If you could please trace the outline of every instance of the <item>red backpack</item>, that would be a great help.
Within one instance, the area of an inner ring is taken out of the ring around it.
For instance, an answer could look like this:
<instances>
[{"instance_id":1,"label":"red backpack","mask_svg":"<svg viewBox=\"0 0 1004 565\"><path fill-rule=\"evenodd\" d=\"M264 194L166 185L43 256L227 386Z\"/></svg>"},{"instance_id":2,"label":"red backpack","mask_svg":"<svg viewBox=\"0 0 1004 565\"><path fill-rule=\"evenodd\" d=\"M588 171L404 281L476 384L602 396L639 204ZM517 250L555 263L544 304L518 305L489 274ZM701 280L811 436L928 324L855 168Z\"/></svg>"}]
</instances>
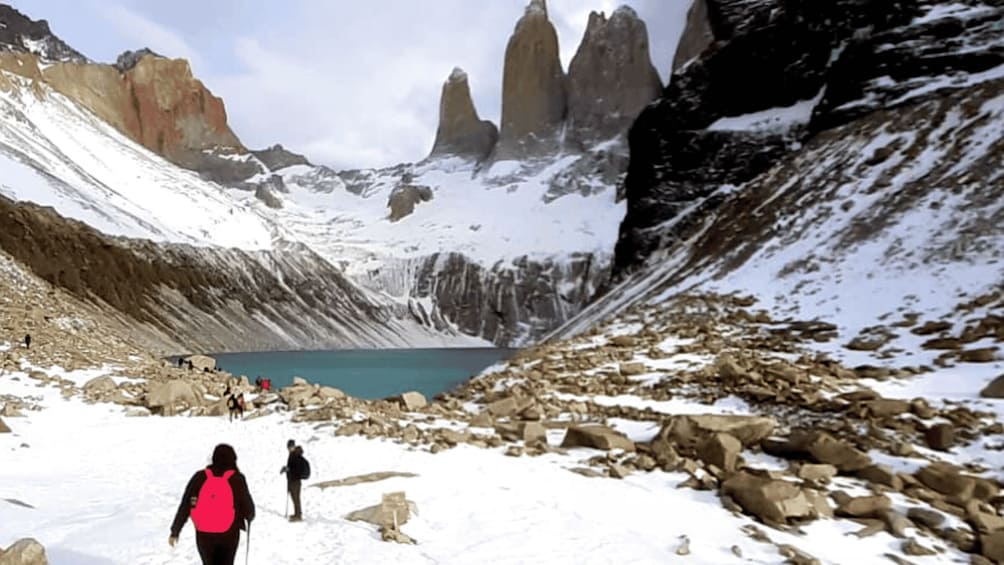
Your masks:
<instances>
[{"instance_id":1,"label":"red backpack","mask_svg":"<svg viewBox=\"0 0 1004 565\"><path fill-rule=\"evenodd\" d=\"M230 477L234 474L235 470L226 470L222 477L213 476L210 470L206 469L206 480L199 492L196 503L191 512L191 517L197 530L206 533L221 533L229 531L235 519L235 513L233 492L229 482Z\"/></svg>"}]
</instances>

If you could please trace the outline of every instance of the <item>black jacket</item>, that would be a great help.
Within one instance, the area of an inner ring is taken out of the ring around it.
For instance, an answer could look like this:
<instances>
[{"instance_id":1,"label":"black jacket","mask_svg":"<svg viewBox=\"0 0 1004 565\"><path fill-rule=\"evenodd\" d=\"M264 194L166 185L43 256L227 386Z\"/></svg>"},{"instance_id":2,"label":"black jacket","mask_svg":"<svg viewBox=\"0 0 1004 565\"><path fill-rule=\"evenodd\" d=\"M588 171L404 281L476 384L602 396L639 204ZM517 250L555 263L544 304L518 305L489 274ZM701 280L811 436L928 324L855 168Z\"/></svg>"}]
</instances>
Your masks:
<instances>
[{"instance_id":1,"label":"black jacket","mask_svg":"<svg viewBox=\"0 0 1004 565\"><path fill-rule=\"evenodd\" d=\"M286 474L288 482L303 480L303 476L306 472L307 464L303 456L302 447L296 446L292 452L289 455L286 466Z\"/></svg>"},{"instance_id":2,"label":"black jacket","mask_svg":"<svg viewBox=\"0 0 1004 565\"><path fill-rule=\"evenodd\" d=\"M255 516L255 507L244 475L238 471L230 477L229 482L234 496L235 517L234 524L228 533L235 534L241 529L245 529L245 521L251 522ZM192 500L196 499L206 480L205 470L200 470L194 474L188 483L171 527L171 537L178 537L193 508ZM211 470L214 476L222 476L225 470L211 466L206 468Z\"/></svg>"}]
</instances>

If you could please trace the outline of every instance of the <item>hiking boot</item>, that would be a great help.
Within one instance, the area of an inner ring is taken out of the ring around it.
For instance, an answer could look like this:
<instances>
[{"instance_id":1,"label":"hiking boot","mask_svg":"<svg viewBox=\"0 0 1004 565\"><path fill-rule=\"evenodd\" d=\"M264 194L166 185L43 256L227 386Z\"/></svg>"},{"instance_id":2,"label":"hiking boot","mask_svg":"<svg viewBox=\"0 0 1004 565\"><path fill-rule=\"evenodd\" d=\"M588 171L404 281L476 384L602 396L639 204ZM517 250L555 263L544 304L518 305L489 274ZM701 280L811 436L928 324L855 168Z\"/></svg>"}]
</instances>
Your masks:
<instances>
[{"instance_id":1,"label":"hiking boot","mask_svg":"<svg viewBox=\"0 0 1004 565\"><path fill-rule=\"evenodd\" d=\"M299 522L303 520L302 516L296 515L294 515L289 517L289 521L292 522Z\"/></svg>"}]
</instances>

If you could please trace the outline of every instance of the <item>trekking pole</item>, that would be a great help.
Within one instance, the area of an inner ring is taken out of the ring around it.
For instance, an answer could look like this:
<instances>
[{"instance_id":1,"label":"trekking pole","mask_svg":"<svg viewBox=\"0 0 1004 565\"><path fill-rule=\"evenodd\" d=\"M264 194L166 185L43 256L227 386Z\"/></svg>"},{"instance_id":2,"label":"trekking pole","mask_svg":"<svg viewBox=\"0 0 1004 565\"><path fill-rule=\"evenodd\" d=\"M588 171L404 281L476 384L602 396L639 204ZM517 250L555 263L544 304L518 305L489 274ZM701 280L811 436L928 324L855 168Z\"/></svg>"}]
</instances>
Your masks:
<instances>
[{"instance_id":1,"label":"trekking pole","mask_svg":"<svg viewBox=\"0 0 1004 565\"><path fill-rule=\"evenodd\" d=\"M284 518L288 518L289 493L285 491L284 490L285 505Z\"/></svg>"},{"instance_id":2,"label":"trekking pole","mask_svg":"<svg viewBox=\"0 0 1004 565\"><path fill-rule=\"evenodd\" d=\"M247 539L246 546L247 544L246 553L246 558L245 565L248 565L249 560L250 546L250 541L251 537L250 533L251 527L251 521L249 520L246 522L247 526Z\"/></svg>"}]
</instances>

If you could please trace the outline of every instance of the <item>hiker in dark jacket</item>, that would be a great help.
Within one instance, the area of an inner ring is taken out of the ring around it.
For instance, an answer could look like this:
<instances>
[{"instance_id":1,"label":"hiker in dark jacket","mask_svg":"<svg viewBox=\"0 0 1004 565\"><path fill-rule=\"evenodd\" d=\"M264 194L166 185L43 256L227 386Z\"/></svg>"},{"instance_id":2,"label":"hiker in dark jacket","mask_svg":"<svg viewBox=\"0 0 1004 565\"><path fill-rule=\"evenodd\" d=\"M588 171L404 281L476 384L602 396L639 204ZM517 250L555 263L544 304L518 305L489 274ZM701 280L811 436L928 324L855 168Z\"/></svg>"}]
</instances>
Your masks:
<instances>
[{"instance_id":1,"label":"hiker in dark jacket","mask_svg":"<svg viewBox=\"0 0 1004 565\"><path fill-rule=\"evenodd\" d=\"M211 465L195 473L188 483L171 527L170 546L175 546L185 522L191 516L196 529L196 542L203 565L233 565L239 542L240 530L245 529L255 517L255 507L244 476L236 466L236 453L230 445L220 444L214 449ZM219 490L199 499L205 485L208 489L217 483L207 486L210 474L213 478L227 477L226 483L232 494L232 504L215 507L212 502L219 498Z\"/></svg>"},{"instance_id":2,"label":"hiker in dark jacket","mask_svg":"<svg viewBox=\"0 0 1004 565\"><path fill-rule=\"evenodd\" d=\"M287 480L287 490L293 501L294 509L294 514L288 519L291 521L302 521L300 494L302 481L307 473L307 464L303 456L303 450L301 446L297 446L294 440L290 439L287 443L287 447L289 454L286 466L283 467L280 472L286 474Z\"/></svg>"},{"instance_id":3,"label":"hiker in dark jacket","mask_svg":"<svg viewBox=\"0 0 1004 565\"><path fill-rule=\"evenodd\" d=\"M30 349L30 346L32 339L30 334L26 334L24 338L24 341L26 349Z\"/></svg>"}]
</instances>

